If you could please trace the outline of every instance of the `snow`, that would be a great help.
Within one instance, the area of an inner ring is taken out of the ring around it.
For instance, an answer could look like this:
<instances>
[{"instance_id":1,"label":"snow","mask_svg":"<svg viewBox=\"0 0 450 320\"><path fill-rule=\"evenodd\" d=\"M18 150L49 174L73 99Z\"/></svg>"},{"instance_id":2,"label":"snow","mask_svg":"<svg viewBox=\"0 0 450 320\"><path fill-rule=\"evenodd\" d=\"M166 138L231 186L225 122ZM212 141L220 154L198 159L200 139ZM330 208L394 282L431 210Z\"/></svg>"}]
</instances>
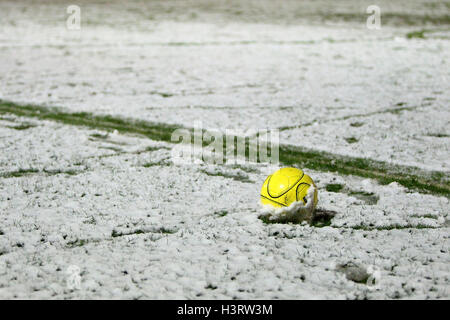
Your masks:
<instances>
[{"instance_id":1,"label":"snow","mask_svg":"<svg viewBox=\"0 0 450 320\"><path fill-rule=\"evenodd\" d=\"M143 138L119 136L124 152L101 149L104 140L88 140L94 133L105 135L105 132L69 127L49 122L36 121L32 136L10 128L2 127L2 150L18 138L34 137L35 158L22 158L20 166L30 168L49 168L55 166L53 155L61 159L61 168L73 168L73 162L82 162L75 175L36 173L21 177L1 178L0 183L0 213L2 220L0 243L0 297L5 298L168 298L343 298L448 298L448 226L448 198L409 192L396 184L381 186L370 180L307 170L319 187L319 208L337 211L329 226L321 228L303 224L264 224L260 219L259 190L267 175L276 170L275 166L247 166L240 169L222 166L220 171L211 171L211 165L169 165L171 152L168 147ZM379 289L348 280L334 266L352 262L380 271ZM329 183L342 183L350 189L376 193L380 201L369 206L361 200L342 193L327 192L324 187ZM68 284L72 276L65 271L75 266L81 269L80 288L71 290ZM15 166L7 157L16 151L1 152L0 161ZM423 224L431 229L398 228ZM70 141L70 148L52 146ZM136 152L149 146L155 147L148 152ZM249 177L244 181L231 177L243 175ZM146 168L145 163L163 163ZM351 228L363 225L368 231Z\"/></svg>"}]
</instances>

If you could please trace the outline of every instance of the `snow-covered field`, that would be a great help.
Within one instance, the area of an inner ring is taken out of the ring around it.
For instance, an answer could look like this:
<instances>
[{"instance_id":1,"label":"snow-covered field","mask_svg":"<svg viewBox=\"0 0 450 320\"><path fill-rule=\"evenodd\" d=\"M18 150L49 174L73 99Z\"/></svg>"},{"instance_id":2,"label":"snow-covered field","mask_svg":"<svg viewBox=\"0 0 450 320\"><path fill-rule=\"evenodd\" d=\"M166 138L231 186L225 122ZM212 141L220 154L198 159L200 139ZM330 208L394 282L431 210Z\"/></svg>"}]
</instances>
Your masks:
<instances>
[{"instance_id":1,"label":"snow-covered field","mask_svg":"<svg viewBox=\"0 0 450 320\"><path fill-rule=\"evenodd\" d=\"M275 165L253 164L238 166L197 164L176 165L171 162L172 144L142 136L82 127L0 111L0 298L139 298L143 299L266 298L294 299L335 298L442 298L450 298L449 195L421 193L395 182L383 185L376 180L303 168L313 177L319 189L319 214L325 216L311 224L264 223L260 219L259 190L267 175L279 168ZM343 156L369 158L389 165L412 166L443 176L447 187L450 168L449 1L380 1L382 30L368 30L365 24L368 1L285 1L282 5L268 1L171 1L129 2L126 6L117 1L77 1L81 9L81 30L66 30L68 2L54 1L1 1L0 6L0 100L60 108L66 112L86 112L190 127L200 119L207 128L218 129L279 128L281 142Z\"/></svg>"}]
</instances>

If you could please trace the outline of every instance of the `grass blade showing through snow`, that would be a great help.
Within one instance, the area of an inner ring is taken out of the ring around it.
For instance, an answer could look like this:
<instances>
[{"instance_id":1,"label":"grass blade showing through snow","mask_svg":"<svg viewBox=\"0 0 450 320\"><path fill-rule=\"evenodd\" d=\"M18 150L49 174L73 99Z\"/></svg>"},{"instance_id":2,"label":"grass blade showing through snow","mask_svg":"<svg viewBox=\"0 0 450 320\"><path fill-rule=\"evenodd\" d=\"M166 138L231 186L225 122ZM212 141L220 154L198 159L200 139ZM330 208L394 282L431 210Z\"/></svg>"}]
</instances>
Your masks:
<instances>
[{"instance_id":1,"label":"grass blade showing through snow","mask_svg":"<svg viewBox=\"0 0 450 320\"><path fill-rule=\"evenodd\" d=\"M0 100L0 114L4 113L8 113L20 116L54 121L70 125L82 126L86 126L91 128L109 130L116 130L122 133L128 133L141 134L157 141L165 141L170 142L172 132L181 126L157 123L114 117L107 115L95 115L87 112L71 113L65 112L58 108L47 107L31 105L20 105L10 102Z\"/></svg>"}]
</instances>

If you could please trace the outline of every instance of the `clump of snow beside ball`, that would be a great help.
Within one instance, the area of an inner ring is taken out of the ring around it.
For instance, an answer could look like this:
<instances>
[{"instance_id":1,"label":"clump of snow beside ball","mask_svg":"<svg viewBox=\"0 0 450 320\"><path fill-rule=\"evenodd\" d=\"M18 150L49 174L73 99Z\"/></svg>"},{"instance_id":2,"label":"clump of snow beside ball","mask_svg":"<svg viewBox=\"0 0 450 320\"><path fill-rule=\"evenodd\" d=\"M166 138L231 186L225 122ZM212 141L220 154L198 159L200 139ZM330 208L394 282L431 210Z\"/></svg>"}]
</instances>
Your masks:
<instances>
[{"instance_id":1,"label":"clump of snow beside ball","mask_svg":"<svg viewBox=\"0 0 450 320\"><path fill-rule=\"evenodd\" d=\"M311 185L308 190L306 197L306 204L303 203L303 201L298 201L294 202L288 207L277 208L270 205L261 205L260 213L259 217L265 219L269 222L288 222L299 223L304 221L311 222L312 220L315 208L314 205L314 194L317 188Z\"/></svg>"}]
</instances>

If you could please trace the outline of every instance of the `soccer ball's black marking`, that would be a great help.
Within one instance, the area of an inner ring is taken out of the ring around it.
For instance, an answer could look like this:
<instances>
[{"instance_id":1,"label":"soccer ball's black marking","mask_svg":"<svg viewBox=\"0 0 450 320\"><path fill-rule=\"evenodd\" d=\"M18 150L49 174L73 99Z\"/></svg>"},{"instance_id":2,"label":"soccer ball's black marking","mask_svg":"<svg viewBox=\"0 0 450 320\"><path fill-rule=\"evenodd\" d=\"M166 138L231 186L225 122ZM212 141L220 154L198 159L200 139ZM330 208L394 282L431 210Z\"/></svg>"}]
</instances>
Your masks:
<instances>
[{"instance_id":1,"label":"soccer ball's black marking","mask_svg":"<svg viewBox=\"0 0 450 320\"><path fill-rule=\"evenodd\" d=\"M309 188L310 186L311 185L305 182L301 182L303 183L298 184L296 190L296 201L298 201L301 199L298 199L298 188L302 185L307 185ZM308 202L305 200L306 196L302 199L305 201L306 204Z\"/></svg>"},{"instance_id":2,"label":"soccer ball's black marking","mask_svg":"<svg viewBox=\"0 0 450 320\"><path fill-rule=\"evenodd\" d=\"M290 191L304 176L305 175L303 171L302 172L302 176L290 187L284 192L278 196L276 197L272 196L269 191L269 188L270 180L272 177L272 175L271 174L268 178L269 180L267 184L267 192L270 197L275 199L280 197L284 195ZM297 187L298 189L298 186Z\"/></svg>"},{"instance_id":3,"label":"soccer ball's black marking","mask_svg":"<svg viewBox=\"0 0 450 320\"><path fill-rule=\"evenodd\" d=\"M267 197L266 197L263 195L261 195L261 197L266 199L272 202L282 206L285 207L287 207L287 205L276 201Z\"/></svg>"}]
</instances>

